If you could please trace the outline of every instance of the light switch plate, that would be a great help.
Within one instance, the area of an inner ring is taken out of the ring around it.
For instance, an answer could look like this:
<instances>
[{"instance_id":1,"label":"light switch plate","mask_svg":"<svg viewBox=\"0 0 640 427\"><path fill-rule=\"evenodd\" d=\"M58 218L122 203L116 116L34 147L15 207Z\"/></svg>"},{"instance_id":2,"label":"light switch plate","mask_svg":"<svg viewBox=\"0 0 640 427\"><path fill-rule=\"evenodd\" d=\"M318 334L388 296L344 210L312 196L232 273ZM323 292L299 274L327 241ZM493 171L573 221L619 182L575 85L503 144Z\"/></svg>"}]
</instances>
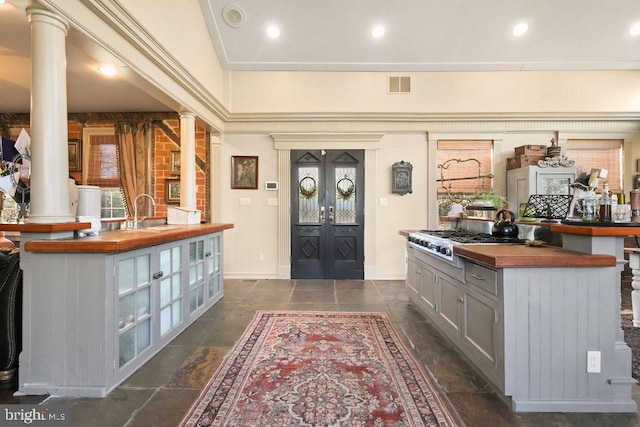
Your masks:
<instances>
[{"instance_id":1,"label":"light switch plate","mask_svg":"<svg viewBox=\"0 0 640 427\"><path fill-rule=\"evenodd\" d=\"M251 205L251 199L249 198L240 198L239 200L239 204L242 206L247 206Z\"/></svg>"}]
</instances>

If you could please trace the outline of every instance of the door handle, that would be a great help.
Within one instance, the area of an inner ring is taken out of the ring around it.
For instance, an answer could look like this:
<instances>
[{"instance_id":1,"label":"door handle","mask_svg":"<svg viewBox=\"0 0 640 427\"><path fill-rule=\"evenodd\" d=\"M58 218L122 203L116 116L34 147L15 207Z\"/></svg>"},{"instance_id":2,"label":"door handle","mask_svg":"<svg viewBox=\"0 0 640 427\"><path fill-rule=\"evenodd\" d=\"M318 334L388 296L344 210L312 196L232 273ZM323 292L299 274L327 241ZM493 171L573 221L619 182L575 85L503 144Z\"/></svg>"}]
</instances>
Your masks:
<instances>
[{"instance_id":1,"label":"door handle","mask_svg":"<svg viewBox=\"0 0 640 427\"><path fill-rule=\"evenodd\" d=\"M331 206L329 208L329 223L334 223L334 208L335 207Z\"/></svg>"},{"instance_id":2,"label":"door handle","mask_svg":"<svg viewBox=\"0 0 640 427\"><path fill-rule=\"evenodd\" d=\"M325 221L325 208L326 207L322 206L320 208L320 218L319 222L322 223L326 222Z\"/></svg>"}]
</instances>

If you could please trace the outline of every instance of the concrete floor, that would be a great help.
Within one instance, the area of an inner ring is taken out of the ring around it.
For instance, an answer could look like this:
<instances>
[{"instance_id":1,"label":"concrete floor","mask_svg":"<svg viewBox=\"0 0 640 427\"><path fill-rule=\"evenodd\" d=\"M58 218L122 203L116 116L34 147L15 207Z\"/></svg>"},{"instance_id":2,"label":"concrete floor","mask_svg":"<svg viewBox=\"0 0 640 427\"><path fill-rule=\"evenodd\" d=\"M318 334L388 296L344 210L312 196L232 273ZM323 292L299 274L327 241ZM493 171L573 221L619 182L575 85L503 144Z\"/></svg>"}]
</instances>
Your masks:
<instances>
[{"instance_id":1,"label":"concrete floor","mask_svg":"<svg viewBox=\"0 0 640 427\"><path fill-rule=\"evenodd\" d=\"M132 426L141 427L175 426L193 403L227 352L239 338L257 310L383 311L388 313L397 329L432 376L433 381L461 426L542 426L619 427L640 425L638 414L584 414L580 413L514 414L497 397L483 379L410 303L405 291L403 281L263 280L252 281L226 280L224 298L220 301L151 360L105 398L98 399L92 398L73 399L42 396L12 396L16 385L5 384L0 396L0 404L43 402L64 405L69 409L71 426L98 427ZM623 310L630 310L628 294L631 287L623 285ZM634 385L634 399L640 403L640 387Z\"/></svg>"}]
</instances>

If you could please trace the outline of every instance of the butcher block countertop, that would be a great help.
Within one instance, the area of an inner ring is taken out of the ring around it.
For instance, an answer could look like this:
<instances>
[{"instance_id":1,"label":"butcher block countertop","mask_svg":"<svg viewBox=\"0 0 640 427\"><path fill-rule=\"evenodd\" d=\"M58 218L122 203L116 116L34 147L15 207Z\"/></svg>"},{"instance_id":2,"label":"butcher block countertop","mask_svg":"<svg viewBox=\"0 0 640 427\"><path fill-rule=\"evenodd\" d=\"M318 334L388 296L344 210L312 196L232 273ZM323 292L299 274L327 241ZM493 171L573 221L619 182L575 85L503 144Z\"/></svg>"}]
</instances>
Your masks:
<instances>
[{"instance_id":1,"label":"butcher block countertop","mask_svg":"<svg viewBox=\"0 0 640 427\"><path fill-rule=\"evenodd\" d=\"M603 267L616 265L616 258L611 255L593 255L569 251L554 246L538 247L516 244L484 244L466 245L454 245L454 254L498 268L523 267Z\"/></svg>"},{"instance_id":2,"label":"butcher block countertop","mask_svg":"<svg viewBox=\"0 0 640 427\"><path fill-rule=\"evenodd\" d=\"M185 225L163 225L138 229L119 230L103 232L95 236L77 237L69 239L51 240L32 240L24 243L24 250L30 252L67 253L118 253L198 236L233 228L235 224L221 223L206 223L208 224Z\"/></svg>"}]
</instances>

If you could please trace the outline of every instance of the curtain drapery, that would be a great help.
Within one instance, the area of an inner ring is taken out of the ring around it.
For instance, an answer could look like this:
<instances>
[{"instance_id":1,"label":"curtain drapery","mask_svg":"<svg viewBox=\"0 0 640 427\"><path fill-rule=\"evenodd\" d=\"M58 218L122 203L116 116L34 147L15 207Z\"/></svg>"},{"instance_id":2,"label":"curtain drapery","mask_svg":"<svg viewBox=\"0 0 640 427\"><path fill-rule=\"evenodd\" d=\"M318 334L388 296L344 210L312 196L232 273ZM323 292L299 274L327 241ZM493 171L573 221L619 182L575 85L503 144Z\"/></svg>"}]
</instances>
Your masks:
<instances>
[{"instance_id":1,"label":"curtain drapery","mask_svg":"<svg viewBox=\"0 0 640 427\"><path fill-rule=\"evenodd\" d=\"M125 202L129 215L133 215L134 209L134 201L136 196L146 191L146 182L147 153L145 139L148 129L148 124L145 123L141 126L135 123L124 123L120 122L116 124L116 132L118 143L120 174L121 185L123 190ZM148 199L142 198L138 203L138 212L149 214Z\"/></svg>"}]
</instances>

